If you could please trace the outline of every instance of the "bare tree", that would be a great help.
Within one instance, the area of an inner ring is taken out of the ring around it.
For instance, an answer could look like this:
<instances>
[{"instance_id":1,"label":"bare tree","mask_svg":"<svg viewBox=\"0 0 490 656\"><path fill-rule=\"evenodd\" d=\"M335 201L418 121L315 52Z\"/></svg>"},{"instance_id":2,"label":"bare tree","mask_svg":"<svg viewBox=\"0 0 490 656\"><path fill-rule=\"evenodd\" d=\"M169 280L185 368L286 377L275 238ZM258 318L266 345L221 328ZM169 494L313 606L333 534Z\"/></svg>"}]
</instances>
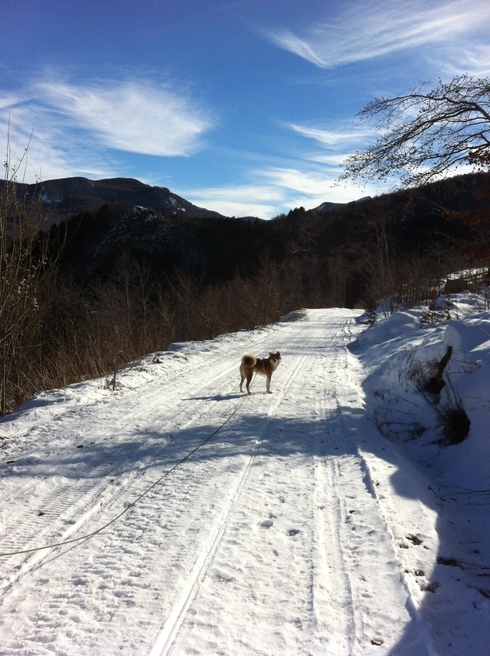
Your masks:
<instances>
[{"instance_id":1,"label":"bare tree","mask_svg":"<svg viewBox=\"0 0 490 656\"><path fill-rule=\"evenodd\" d=\"M441 81L433 88L427 91L425 84L416 85L408 94L389 98L377 98L370 102L358 115L361 120L372 121L381 134L365 151L359 151L347 158L344 171L339 180L356 179L363 180L386 179L394 175L399 177L402 186L408 187L420 185L441 177L463 165L469 164L475 169L488 169L490 164L490 80L465 74L455 77L447 83Z\"/></svg>"},{"instance_id":2,"label":"bare tree","mask_svg":"<svg viewBox=\"0 0 490 656\"><path fill-rule=\"evenodd\" d=\"M39 232L45 227L40 198L31 199L17 188L17 175L27 158L27 148L19 160L12 164L9 144L8 142L6 159L4 164L5 178L0 187L0 416L4 415L23 394L22 383L22 371L28 354L36 346L33 342L42 317L38 302L41 280L46 281L49 269L47 241Z\"/></svg>"}]
</instances>

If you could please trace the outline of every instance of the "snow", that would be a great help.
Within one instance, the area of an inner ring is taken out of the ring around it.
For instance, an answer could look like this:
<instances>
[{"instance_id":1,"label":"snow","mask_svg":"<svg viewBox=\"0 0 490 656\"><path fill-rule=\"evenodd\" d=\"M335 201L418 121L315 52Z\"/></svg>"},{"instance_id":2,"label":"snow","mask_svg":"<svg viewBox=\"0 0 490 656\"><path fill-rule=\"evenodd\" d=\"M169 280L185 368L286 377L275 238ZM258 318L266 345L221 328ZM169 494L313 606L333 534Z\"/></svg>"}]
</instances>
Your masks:
<instances>
[{"instance_id":1,"label":"snow","mask_svg":"<svg viewBox=\"0 0 490 656\"><path fill-rule=\"evenodd\" d=\"M431 325L422 307L397 313L366 329L358 311L335 308L294 312L277 324L201 342L173 344L168 351L147 355L110 377L43 393L0 422L0 536L1 578L0 649L1 655L159 655L163 654L296 655L484 656L490 642L489 418L490 316L478 294L463 293L450 298L450 319ZM264 377L254 379L251 396L239 393L239 361L244 352L263 356L280 349L283 361L272 377L272 394L266 394ZM460 398L471 422L469 437L457 444L445 445L437 410ZM436 399L421 392L420 380L445 354L449 345L454 349L445 372L447 383Z\"/></svg>"}]
</instances>

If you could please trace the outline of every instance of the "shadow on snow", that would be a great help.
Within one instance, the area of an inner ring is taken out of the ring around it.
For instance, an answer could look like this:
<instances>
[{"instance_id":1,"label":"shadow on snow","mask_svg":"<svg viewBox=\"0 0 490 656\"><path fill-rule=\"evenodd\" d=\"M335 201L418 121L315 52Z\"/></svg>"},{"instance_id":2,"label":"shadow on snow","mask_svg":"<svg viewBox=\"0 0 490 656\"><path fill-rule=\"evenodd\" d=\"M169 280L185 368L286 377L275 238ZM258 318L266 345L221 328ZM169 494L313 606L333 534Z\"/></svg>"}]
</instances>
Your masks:
<instances>
[{"instance_id":1,"label":"shadow on snow","mask_svg":"<svg viewBox=\"0 0 490 656\"><path fill-rule=\"evenodd\" d=\"M162 481L161 486L172 486L172 478L179 469L179 463L185 462L187 481L193 466L208 464L211 477L213 463L253 455L261 458L302 459L326 459L349 455L358 456L364 452L373 454L393 466L391 481L397 495L406 498L420 498L399 469L399 463L395 453L371 422L364 410L347 407L336 408L319 420L306 420L297 416L286 418L268 414L268 403L261 404L263 399L270 396L258 392L254 394L254 403L247 405L247 397L238 393L191 398L230 405L225 414L213 422L180 430L174 433L161 432L153 427L130 436L109 438L99 445L90 441L45 460L36 454L0 467L0 477L12 475L43 479L47 476L61 476L75 480L103 478L113 478L135 470L148 475L149 486L167 471L176 467L175 471ZM397 646L390 652L392 656L411 653L406 648L420 629L420 619L425 619L432 624L432 633L439 636L438 647L442 647L445 628L451 621L451 613L437 615L437 584L444 578L442 568L447 567L447 563L435 565L429 585L435 591L426 593L426 598ZM446 519L441 518L438 527L440 556L447 559L450 555L453 538ZM376 497L375 485L366 464L363 481L369 492ZM430 504L431 494L420 500L426 504ZM440 617L441 626L434 626L435 617Z\"/></svg>"}]
</instances>

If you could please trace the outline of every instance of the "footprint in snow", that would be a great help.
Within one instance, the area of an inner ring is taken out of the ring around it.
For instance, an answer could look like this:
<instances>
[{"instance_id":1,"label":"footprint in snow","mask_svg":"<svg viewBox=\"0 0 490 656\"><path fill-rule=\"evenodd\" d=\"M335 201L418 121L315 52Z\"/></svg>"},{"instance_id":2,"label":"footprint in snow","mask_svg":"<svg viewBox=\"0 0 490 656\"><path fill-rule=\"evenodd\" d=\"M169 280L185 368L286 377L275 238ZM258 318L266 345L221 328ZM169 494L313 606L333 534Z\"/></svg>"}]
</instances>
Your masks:
<instances>
[{"instance_id":1,"label":"footprint in snow","mask_svg":"<svg viewBox=\"0 0 490 656\"><path fill-rule=\"evenodd\" d=\"M288 532L288 536L295 536L299 534L300 532L300 530L298 529L290 529Z\"/></svg>"},{"instance_id":2,"label":"footprint in snow","mask_svg":"<svg viewBox=\"0 0 490 656\"><path fill-rule=\"evenodd\" d=\"M270 528L273 524L273 521L271 520L265 520L259 525L263 528L267 528L266 529Z\"/></svg>"}]
</instances>

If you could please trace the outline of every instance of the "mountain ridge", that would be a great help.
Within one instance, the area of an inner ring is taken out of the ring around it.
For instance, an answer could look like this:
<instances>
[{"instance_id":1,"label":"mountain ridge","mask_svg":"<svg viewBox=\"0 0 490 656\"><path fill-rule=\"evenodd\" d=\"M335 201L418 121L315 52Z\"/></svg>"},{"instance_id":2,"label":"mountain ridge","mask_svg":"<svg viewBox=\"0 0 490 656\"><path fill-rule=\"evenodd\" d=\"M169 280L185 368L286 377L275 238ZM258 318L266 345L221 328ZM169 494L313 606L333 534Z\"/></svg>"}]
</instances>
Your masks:
<instances>
[{"instance_id":1,"label":"mountain ridge","mask_svg":"<svg viewBox=\"0 0 490 656\"><path fill-rule=\"evenodd\" d=\"M30 201L40 197L43 209L51 215L55 222L69 215L76 215L80 213L97 211L104 205L121 205L142 206L159 211L170 212L196 218L219 218L223 216L218 212L197 206L171 191L166 187L152 186L133 178L110 178L95 180L79 176L55 179L32 184L16 182L15 187L18 197ZM6 182L0 180L0 191Z\"/></svg>"}]
</instances>

